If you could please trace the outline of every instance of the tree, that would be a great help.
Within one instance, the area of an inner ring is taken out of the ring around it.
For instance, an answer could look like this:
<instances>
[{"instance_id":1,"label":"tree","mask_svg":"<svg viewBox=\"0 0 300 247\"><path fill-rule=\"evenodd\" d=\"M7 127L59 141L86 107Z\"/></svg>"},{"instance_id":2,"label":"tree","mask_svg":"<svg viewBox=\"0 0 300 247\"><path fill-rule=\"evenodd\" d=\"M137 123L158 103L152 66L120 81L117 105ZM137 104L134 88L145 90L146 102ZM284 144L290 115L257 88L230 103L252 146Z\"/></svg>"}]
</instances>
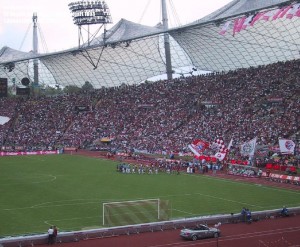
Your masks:
<instances>
[{"instance_id":1,"label":"tree","mask_svg":"<svg viewBox=\"0 0 300 247\"><path fill-rule=\"evenodd\" d=\"M59 87L55 87L47 85L46 86L42 86L40 89L40 92L45 95L57 95L62 93L62 91Z\"/></svg>"},{"instance_id":2,"label":"tree","mask_svg":"<svg viewBox=\"0 0 300 247\"><path fill-rule=\"evenodd\" d=\"M85 83L82 87L83 92L84 91L88 91L86 92L90 91L93 91L94 89L93 85L88 81L85 81Z\"/></svg>"},{"instance_id":3,"label":"tree","mask_svg":"<svg viewBox=\"0 0 300 247\"><path fill-rule=\"evenodd\" d=\"M78 87L73 85L69 85L65 87L64 90L65 93L76 93L81 91L82 90Z\"/></svg>"}]
</instances>

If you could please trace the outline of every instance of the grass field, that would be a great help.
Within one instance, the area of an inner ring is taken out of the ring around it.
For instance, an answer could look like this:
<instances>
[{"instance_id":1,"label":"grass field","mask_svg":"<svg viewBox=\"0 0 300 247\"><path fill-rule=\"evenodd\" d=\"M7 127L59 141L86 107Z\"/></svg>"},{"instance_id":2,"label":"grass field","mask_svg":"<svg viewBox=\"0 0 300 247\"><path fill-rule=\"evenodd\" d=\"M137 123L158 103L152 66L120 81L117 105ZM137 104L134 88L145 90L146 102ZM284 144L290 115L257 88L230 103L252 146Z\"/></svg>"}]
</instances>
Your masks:
<instances>
[{"instance_id":1,"label":"grass field","mask_svg":"<svg viewBox=\"0 0 300 247\"><path fill-rule=\"evenodd\" d=\"M252 211L256 211L279 208L285 205L289 207L300 206L300 193L293 191L262 186L258 184L250 184L226 180L205 176L188 174L172 175L163 173L150 175L124 174L116 172L116 162L109 161L72 155L52 155L48 156L38 156L4 157L0 158L0 191L1 195L0 208L0 237L40 233L45 233L50 225L56 225L60 231L68 231L102 227L102 203L106 202L158 198L169 201L172 209L171 218L177 218L219 214L239 213L243 207L247 207Z\"/></svg>"}]
</instances>

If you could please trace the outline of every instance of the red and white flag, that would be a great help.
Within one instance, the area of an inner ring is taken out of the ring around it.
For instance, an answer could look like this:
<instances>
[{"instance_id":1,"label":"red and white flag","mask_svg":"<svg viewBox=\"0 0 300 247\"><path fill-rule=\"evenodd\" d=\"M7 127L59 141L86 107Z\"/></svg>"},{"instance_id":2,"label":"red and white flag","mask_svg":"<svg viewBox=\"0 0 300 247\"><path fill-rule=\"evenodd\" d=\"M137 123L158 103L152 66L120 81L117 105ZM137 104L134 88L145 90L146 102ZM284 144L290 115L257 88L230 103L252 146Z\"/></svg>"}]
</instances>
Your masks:
<instances>
[{"instance_id":1,"label":"red and white flag","mask_svg":"<svg viewBox=\"0 0 300 247\"><path fill-rule=\"evenodd\" d=\"M217 152L214 156L216 157L214 158L216 158L220 161L224 160L224 159L226 155L226 153Z\"/></svg>"},{"instance_id":2,"label":"red and white flag","mask_svg":"<svg viewBox=\"0 0 300 247\"><path fill-rule=\"evenodd\" d=\"M194 149L192 145L188 145L189 149L192 151L195 156L199 157L200 156L199 152L196 152L198 151Z\"/></svg>"},{"instance_id":3,"label":"red and white flag","mask_svg":"<svg viewBox=\"0 0 300 247\"><path fill-rule=\"evenodd\" d=\"M288 19L292 19L296 14L299 9L300 5L300 3L296 3L298 4L295 4L291 7L293 8L290 8L286 15L287 20Z\"/></svg>"},{"instance_id":4,"label":"red and white flag","mask_svg":"<svg viewBox=\"0 0 300 247\"><path fill-rule=\"evenodd\" d=\"M262 20L269 21L270 18L274 16L275 11L273 10L271 11L265 12L263 16L261 18Z\"/></svg>"},{"instance_id":5,"label":"red and white flag","mask_svg":"<svg viewBox=\"0 0 300 247\"><path fill-rule=\"evenodd\" d=\"M225 147L224 142L222 137L217 138L214 142L212 142L209 147L209 148L214 150L218 152L222 152L222 149L226 148Z\"/></svg>"},{"instance_id":6,"label":"red and white flag","mask_svg":"<svg viewBox=\"0 0 300 247\"><path fill-rule=\"evenodd\" d=\"M251 23L254 17L254 15L251 15L247 17L244 22L241 28L241 30L243 30L247 28Z\"/></svg>"},{"instance_id":7,"label":"red and white flag","mask_svg":"<svg viewBox=\"0 0 300 247\"><path fill-rule=\"evenodd\" d=\"M233 35L234 37L235 33L240 32L242 29L242 27L246 19L246 17L241 17L243 18L236 19L234 22L233 33Z\"/></svg>"},{"instance_id":8,"label":"red and white flag","mask_svg":"<svg viewBox=\"0 0 300 247\"><path fill-rule=\"evenodd\" d=\"M292 10L292 7L294 6L290 5L286 7L285 7L278 17L279 18L283 18L285 15L286 17L286 15L291 8Z\"/></svg>"},{"instance_id":9,"label":"red and white flag","mask_svg":"<svg viewBox=\"0 0 300 247\"><path fill-rule=\"evenodd\" d=\"M295 147L295 143L291 140L285 139L279 139L279 144L280 152L284 154L293 154L294 152Z\"/></svg>"},{"instance_id":10,"label":"red and white flag","mask_svg":"<svg viewBox=\"0 0 300 247\"><path fill-rule=\"evenodd\" d=\"M272 20L276 20L282 12L284 9L285 8L282 8L278 9L272 17Z\"/></svg>"},{"instance_id":11,"label":"red and white flag","mask_svg":"<svg viewBox=\"0 0 300 247\"><path fill-rule=\"evenodd\" d=\"M292 7L292 5L288 6L286 6L281 8L276 11L272 18L272 20L275 20L279 18L283 18Z\"/></svg>"},{"instance_id":12,"label":"red and white flag","mask_svg":"<svg viewBox=\"0 0 300 247\"><path fill-rule=\"evenodd\" d=\"M294 16L299 17L300 17L300 8L298 8Z\"/></svg>"},{"instance_id":13,"label":"red and white flag","mask_svg":"<svg viewBox=\"0 0 300 247\"><path fill-rule=\"evenodd\" d=\"M240 151L242 156L253 156L255 152L257 137L254 138L248 142L245 143L240 146Z\"/></svg>"},{"instance_id":14,"label":"red and white flag","mask_svg":"<svg viewBox=\"0 0 300 247\"><path fill-rule=\"evenodd\" d=\"M205 141L200 139L197 139L193 141L192 144L188 145L189 149L197 156L200 156L200 152L201 153L206 149L209 147L209 143Z\"/></svg>"},{"instance_id":15,"label":"red and white flag","mask_svg":"<svg viewBox=\"0 0 300 247\"><path fill-rule=\"evenodd\" d=\"M255 22L256 22L260 20L263 15L264 17L265 12L260 12L256 14L253 18L250 24L250 26L254 26Z\"/></svg>"},{"instance_id":16,"label":"red and white flag","mask_svg":"<svg viewBox=\"0 0 300 247\"><path fill-rule=\"evenodd\" d=\"M229 151L233 143L233 139L231 139L228 145L227 150Z\"/></svg>"},{"instance_id":17,"label":"red and white flag","mask_svg":"<svg viewBox=\"0 0 300 247\"><path fill-rule=\"evenodd\" d=\"M224 35L227 31L232 22L231 20L230 20L226 22L223 26L220 32L219 33L219 34Z\"/></svg>"},{"instance_id":18,"label":"red and white flag","mask_svg":"<svg viewBox=\"0 0 300 247\"><path fill-rule=\"evenodd\" d=\"M224 146L225 145L222 145L218 152L215 155L216 158L220 161L224 160L228 153L232 145L233 141L233 139L231 139L229 144L228 145L226 149Z\"/></svg>"}]
</instances>

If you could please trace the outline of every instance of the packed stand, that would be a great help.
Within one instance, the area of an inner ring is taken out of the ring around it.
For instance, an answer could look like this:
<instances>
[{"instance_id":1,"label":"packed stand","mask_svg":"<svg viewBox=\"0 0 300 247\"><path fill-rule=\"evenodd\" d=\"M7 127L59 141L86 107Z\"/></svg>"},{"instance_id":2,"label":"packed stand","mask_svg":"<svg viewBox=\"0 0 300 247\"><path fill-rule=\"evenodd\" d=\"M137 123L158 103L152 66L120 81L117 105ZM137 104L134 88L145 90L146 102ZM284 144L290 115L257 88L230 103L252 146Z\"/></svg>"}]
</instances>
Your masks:
<instances>
[{"instance_id":1,"label":"packed stand","mask_svg":"<svg viewBox=\"0 0 300 247\"><path fill-rule=\"evenodd\" d=\"M185 152L189 151L187 147L196 137L212 142L215 138L222 136L227 144L232 137L234 141L231 155L238 155L238 151L234 147L257 136L259 145L273 145L277 143L279 137L288 138L299 131L300 109L300 80L299 73L300 61L283 62L257 68L241 69L224 73L215 73L207 75L194 76L168 81L148 82L138 85L96 90L92 92L72 95L64 95L53 97L30 98L19 104L19 99L4 99L13 101L10 105L12 121L3 127L2 138L5 146L21 146L34 149L41 148L51 148L59 146L67 147L86 148L92 145L105 145L98 141L104 137L108 137L112 140L108 146L112 149L125 150L137 150L150 153L177 152ZM85 111L75 111L74 106L87 106Z\"/></svg>"}]
</instances>

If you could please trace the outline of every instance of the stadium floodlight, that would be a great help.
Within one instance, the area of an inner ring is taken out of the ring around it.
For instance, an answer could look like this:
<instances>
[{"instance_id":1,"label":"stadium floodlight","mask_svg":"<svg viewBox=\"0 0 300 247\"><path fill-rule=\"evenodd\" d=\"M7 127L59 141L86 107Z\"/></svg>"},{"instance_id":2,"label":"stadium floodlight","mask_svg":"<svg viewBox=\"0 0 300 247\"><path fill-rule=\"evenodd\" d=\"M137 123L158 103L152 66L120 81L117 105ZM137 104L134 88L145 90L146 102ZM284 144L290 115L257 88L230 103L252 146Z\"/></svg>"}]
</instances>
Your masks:
<instances>
[{"instance_id":1,"label":"stadium floodlight","mask_svg":"<svg viewBox=\"0 0 300 247\"><path fill-rule=\"evenodd\" d=\"M87 42L83 42L83 45L89 46L91 41L91 37L94 38L101 28L107 24L112 23L112 20L109 8L105 1L92 1L86 0L88 1L80 1L72 2L68 4L70 12L71 12L74 24L78 26L79 42L79 48L81 45L81 39L83 39L82 31L81 27L86 25L88 28L88 38ZM90 25L95 25L97 24L101 25L99 29L95 33L91 35L89 28ZM106 29L104 27L104 34Z\"/></svg>"},{"instance_id":2,"label":"stadium floodlight","mask_svg":"<svg viewBox=\"0 0 300 247\"><path fill-rule=\"evenodd\" d=\"M104 1L80 1L78 2L72 2L68 5L71 12L74 23L74 24L79 26L82 25L101 24L105 24L112 23L112 21L109 9L107 5Z\"/></svg>"}]
</instances>

